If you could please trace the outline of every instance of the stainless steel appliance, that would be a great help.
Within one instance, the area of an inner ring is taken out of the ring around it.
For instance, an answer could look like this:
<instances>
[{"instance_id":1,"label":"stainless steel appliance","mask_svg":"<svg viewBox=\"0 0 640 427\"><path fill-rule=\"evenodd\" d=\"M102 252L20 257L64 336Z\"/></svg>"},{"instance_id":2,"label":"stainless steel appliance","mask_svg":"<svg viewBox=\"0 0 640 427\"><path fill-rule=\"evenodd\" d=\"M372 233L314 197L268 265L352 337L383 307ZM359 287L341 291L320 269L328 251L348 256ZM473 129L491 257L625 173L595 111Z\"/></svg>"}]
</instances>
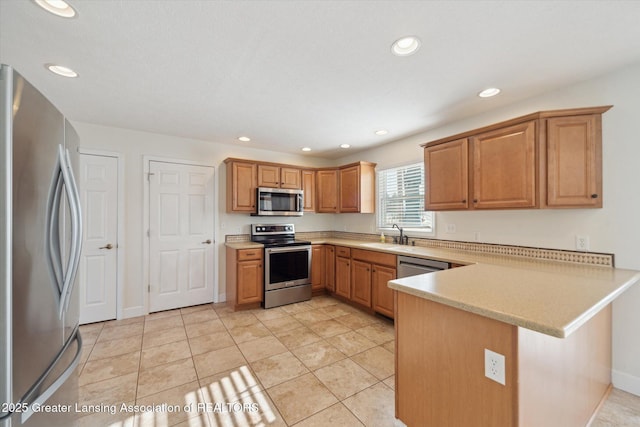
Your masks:
<instances>
[{"instance_id":1,"label":"stainless steel appliance","mask_svg":"<svg viewBox=\"0 0 640 427\"><path fill-rule=\"evenodd\" d=\"M397 256L397 277L400 278L413 276L442 270L449 269L449 263L440 261L404 256Z\"/></svg>"},{"instance_id":2,"label":"stainless steel appliance","mask_svg":"<svg viewBox=\"0 0 640 427\"><path fill-rule=\"evenodd\" d=\"M295 240L295 230L293 224L253 224L251 228L251 239L255 242L262 243L265 247L264 259L265 264L264 309L307 300L311 298L311 242Z\"/></svg>"},{"instance_id":3,"label":"stainless steel appliance","mask_svg":"<svg viewBox=\"0 0 640 427\"><path fill-rule=\"evenodd\" d=\"M259 187L257 190L257 210L255 215L260 216L303 216L303 191L294 189L283 189Z\"/></svg>"},{"instance_id":4,"label":"stainless steel appliance","mask_svg":"<svg viewBox=\"0 0 640 427\"><path fill-rule=\"evenodd\" d=\"M82 343L79 331L79 303L75 285L82 238L82 228L79 198L73 172L77 164L77 134L60 112L29 83L9 66L0 65L0 246L0 395L0 427L31 426L69 426L74 424L77 398L77 368L80 358Z\"/></svg>"}]
</instances>

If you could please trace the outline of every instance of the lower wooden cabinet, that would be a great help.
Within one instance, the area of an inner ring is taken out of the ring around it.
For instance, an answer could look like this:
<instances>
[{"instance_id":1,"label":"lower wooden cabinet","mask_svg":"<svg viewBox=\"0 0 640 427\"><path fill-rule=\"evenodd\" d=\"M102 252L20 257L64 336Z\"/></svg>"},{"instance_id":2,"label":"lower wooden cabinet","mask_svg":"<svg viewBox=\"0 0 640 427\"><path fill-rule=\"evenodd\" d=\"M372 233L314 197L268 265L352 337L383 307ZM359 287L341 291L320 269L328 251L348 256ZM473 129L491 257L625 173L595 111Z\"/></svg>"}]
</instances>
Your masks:
<instances>
[{"instance_id":1,"label":"lower wooden cabinet","mask_svg":"<svg viewBox=\"0 0 640 427\"><path fill-rule=\"evenodd\" d=\"M337 256L335 263L335 293L340 296L349 299L351 298L351 271L350 266L351 260L348 258Z\"/></svg>"},{"instance_id":2,"label":"lower wooden cabinet","mask_svg":"<svg viewBox=\"0 0 640 427\"><path fill-rule=\"evenodd\" d=\"M259 307L263 299L264 287L263 249L240 249L226 248L226 290L227 302L232 306L234 310Z\"/></svg>"},{"instance_id":3,"label":"lower wooden cabinet","mask_svg":"<svg viewBox=\"0 0 640 427\"><path fill-rule=\"evenodd\" d=\"M335 247L332 245L325 245L325 259L326 263L325 278L325 288L330 292L335 292L335 264L336 260L335 251Z\"/></svg>"},{"instance_id":4,"label":"lower wooden cabinet","mask_svg":"<svg viewBox=\"0 0 640 427\"><path fill-rule=\"evenodd\" d=\"M312 245L311 279L312 289L312 293L324 292L326 277L326 249L324 245Z\"/></svg>"},{"instance_id":5,"label":"lower wooden cabinet","mask_svg":"<svg viewBox=\"0 0 640 427\"><path fill-rule=\"evenodd\" d=\"M352 260L351 265L351 300L366 307L371 307L371 275L372 265L369 263L357 260Z\"/></svg>"},{"instance_id":6,"label":"lower wooden cabinet","mask_svg":"<svg viewBox=\"0 0 640 427\"><path fill-rule=\"evenodd\" d=\"M397 269L394 267L390 267L378 265L374 265L372 272L372 302L374 311L378 312L390 318L394 318L394 299L395 291L387 286L387 282L397 278Z\"/></svg>"}]
</instances>

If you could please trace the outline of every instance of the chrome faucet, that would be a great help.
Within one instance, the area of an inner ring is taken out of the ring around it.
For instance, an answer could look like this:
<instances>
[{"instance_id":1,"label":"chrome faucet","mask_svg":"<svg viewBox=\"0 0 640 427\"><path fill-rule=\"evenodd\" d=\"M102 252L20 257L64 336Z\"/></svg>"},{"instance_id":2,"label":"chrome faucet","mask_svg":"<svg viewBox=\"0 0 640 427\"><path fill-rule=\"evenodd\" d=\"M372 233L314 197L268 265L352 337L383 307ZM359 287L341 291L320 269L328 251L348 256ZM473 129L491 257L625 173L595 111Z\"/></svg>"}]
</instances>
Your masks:
<instances>
[{"instance_id":1,"label":"chrome faucet","mask_svg":"<svg viewBox=\"0 0 640 427\"><path fill-rule=\"evenodd\" d=\"M392 229L395 228L397 228L398 229L400 233L399 240L399 244L401 245L408 244L408 237L404 236L403 231L403 229L396 224L395 223L392 225ZM407 241L407 243L405 243L405 237Z\"/></svg>"}]
</instances>

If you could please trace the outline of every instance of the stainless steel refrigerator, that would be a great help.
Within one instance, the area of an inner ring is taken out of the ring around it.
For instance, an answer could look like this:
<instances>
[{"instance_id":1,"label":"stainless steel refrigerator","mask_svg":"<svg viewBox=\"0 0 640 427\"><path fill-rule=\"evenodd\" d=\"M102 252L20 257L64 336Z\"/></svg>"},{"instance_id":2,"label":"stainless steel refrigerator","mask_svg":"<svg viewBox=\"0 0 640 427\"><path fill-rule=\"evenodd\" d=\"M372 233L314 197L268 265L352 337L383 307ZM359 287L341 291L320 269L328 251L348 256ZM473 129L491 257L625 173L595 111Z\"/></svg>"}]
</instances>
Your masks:
<instances>
[{"instance_id":1,"label":"stainless steel refrigerator","mask_svg":"<svg viewBox=\"0 0 640 427\"><path fill-rule=\"evenodd\" d=\"M73 172L78 167L77 134L61 113L37 90L10 66L0 64L0 346L0 427L31 426L69 426L74 424L77 395L77 372L82 346L79 330L79 302L75 284L82 239L82 229L79 196Z\"/></svg>"}]
</instances>

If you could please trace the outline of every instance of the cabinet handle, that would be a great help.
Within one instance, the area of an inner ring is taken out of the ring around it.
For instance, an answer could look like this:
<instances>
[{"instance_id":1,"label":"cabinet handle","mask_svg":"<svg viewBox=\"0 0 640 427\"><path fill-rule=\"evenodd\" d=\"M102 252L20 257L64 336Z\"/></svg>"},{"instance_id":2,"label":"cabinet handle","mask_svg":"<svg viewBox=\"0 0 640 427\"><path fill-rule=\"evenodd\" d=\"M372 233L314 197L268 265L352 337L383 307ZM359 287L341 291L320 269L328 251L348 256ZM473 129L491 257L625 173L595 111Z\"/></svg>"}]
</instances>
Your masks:
<instances>
[{"instance_id":1,"label":"cabinet handle","mask_svg":"<svg viewBox=\"0 0 640 427\"><path fill-rule=\"evenodd\" d=\"M591 194L591 198L596 199L594 198L598 198L598 194Z\"/></svg>"},{"instance_id":2,"label":"cabinet handle","mask_svg":"<svg viewBox=\"0 0 640 427\"><path fill-rule=\"evenodd\" d=\"M478 203L478 201L479 200L475 199L474 198L473 203Z\"/></svg>"},{"instance_id":3,"label":"cabinet handle","mask_svg":"<svg viewBox=\"0 0 640 427\"><path fill-rule=\"evenodd\" d=\"M467 201L468 200L464 199L463 198L462 203L466 203Z\"/></svg>"}]
</instances>

